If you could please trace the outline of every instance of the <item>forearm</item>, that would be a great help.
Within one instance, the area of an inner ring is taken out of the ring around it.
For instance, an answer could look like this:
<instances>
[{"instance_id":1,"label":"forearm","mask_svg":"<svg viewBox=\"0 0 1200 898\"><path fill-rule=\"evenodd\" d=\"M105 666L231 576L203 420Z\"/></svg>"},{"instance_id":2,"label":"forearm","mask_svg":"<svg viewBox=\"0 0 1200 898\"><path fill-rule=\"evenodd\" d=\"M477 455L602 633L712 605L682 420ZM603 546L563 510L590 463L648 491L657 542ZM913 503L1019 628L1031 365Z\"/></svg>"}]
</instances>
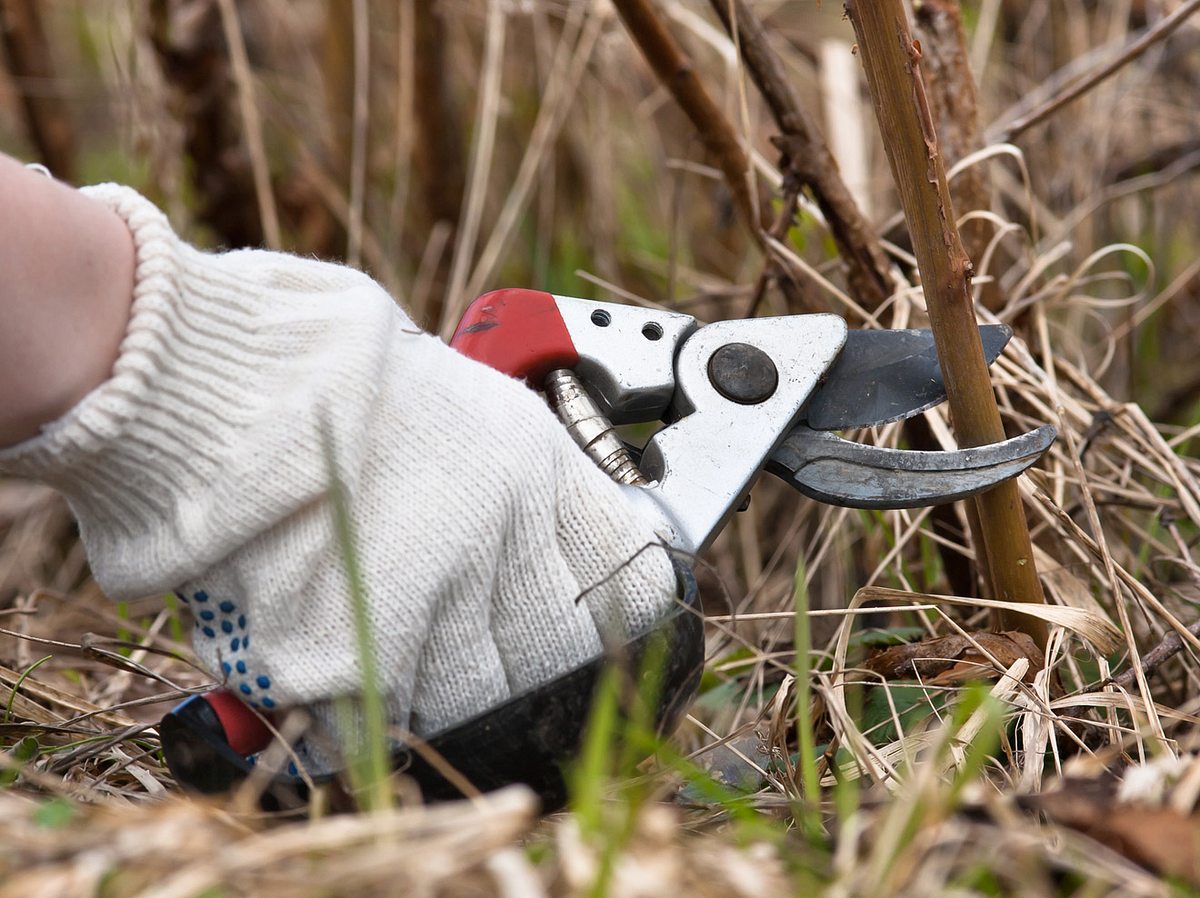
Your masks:
<instances>
[{"instance_id":1,"label":"forearm","mask_svg":"<svg viewBox=\"0 0 1200 898\"><path fill-rule=\"evenodd\" d=\"M60 417L109 376L128 322L133 287L134 249L128 229L115 213L71 188L47 178L0 153L0 305L0 446L10 446L36 435L40 427Z\"/></svg>"}]
</instances>

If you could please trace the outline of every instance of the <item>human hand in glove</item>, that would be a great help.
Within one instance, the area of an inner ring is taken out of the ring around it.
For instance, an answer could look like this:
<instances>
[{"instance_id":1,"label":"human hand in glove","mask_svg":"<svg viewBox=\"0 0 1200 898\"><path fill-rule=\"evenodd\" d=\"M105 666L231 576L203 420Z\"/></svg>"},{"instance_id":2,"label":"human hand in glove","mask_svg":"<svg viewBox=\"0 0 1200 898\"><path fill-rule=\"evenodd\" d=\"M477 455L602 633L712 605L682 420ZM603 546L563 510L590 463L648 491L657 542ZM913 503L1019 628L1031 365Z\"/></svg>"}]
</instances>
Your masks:
<instances>
[{"instance_id":1,"label":"human hand in glove","mask_svg":"<svg viewBox=\"0 0 1200 898\"><path fill-rule=\"evenodd\" d=\"M106 303L122 315L117 359L90 384L55 391L54 417L33 398L19 420L0 409L0 444L0 472L45 481L68 496L99 584L115 599L175 589L195 615L194 647L202 663L249 704L264 711L306 705L329 736L335 722L329 701L362 688L352 603L329 498L331 464L348 491L380 683L392 722L419 735L431 734L543 682L601 652L602 642L642 631L665 612L675 592L675 575L666 551L654 548L657 522L640 517L621 492L578 450L539 397L522 384L468 359L421 331L378 285L357 270L265 251L202 253L177 237L157 208L129 189L107 185L75 193L47 180L39 187L1 158L0 182L7 178L92 217L93 228L69 228L65 239L87 242L103 229L110 248L60 246L36 292L65 310L43 328L31 322L26 339L59 353L96 337L73 327L112 285L95 277L132 268L132 296ZM0 286L0 318L38 312L37 302L18 303ZM7 339L0 335L0 389L16 388L23 375L3 362ZM58 284L78 258L94 269Z\"/></svg>"}]
</instances>

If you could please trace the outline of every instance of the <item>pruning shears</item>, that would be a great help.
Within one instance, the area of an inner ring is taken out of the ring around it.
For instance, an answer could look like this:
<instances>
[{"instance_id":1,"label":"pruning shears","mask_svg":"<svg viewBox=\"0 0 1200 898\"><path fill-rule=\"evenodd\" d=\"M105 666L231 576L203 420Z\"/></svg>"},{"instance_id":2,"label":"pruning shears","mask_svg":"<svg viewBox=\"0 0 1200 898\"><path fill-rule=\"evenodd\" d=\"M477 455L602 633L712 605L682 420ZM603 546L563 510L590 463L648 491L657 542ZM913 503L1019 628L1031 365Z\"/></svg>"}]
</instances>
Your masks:
<instances>
[{"instance_id":1,"label":"pruning shears","mask_svg":"<svg viewBox=\"0 0 1200 898\"><path fill-rule=\"evenodd\" d=\"M687 314L567 297L526 289L506 289L483 295L468 308L450 343L460 352L542 390L581 449L626 490L632 502L650 505L680 559L705 550L743 501L764 469L818 502L854 508L894 509L935 505L972 496L1022 472L1046 452L1057 434L1047 425L1001 442L953 451L896 450L850 441L834 433L903 420L944 402L946 394L932 335L929 330L850 330L839 315L815 314L701 323ZM548 808L561 805L566 795L560 765L576 753L604 656L428 739L432 754L400 746L393 761L417 779L429 799L460 795L428 759L438 757L483 790L519 781L532 785ZM165 757L177 781L205 792L225 791L252 769L251 756L271 738L263 720L235 697L219 691L190 698L165 717L160 728ZM666 640L659 723L664 730L671 728L694 694L703 664L703 635L694 580L686 564L679 563L679 603L651 632L632 639L621 655L635 666L652 635ZM299 775L277 774L266 795L282 806L303 800L306 786ZM1006 326L979 327L986 360L995 361L1012 334ZM640 449L626 444L616 427L655 422L662 425Z\"/></svg>"}]
</instances>

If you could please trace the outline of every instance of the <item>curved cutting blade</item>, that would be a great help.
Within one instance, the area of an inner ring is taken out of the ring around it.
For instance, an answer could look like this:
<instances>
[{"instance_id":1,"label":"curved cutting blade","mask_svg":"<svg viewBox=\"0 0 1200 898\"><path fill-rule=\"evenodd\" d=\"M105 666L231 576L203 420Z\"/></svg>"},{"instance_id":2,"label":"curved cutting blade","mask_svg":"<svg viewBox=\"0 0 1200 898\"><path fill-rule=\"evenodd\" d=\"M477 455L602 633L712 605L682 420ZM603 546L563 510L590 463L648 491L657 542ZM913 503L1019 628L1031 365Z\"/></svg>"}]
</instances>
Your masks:
<instances>
[{"instance_id":1,"label":"curved cutting blade","mask_svg":"<svg viewBox=\"0 0 1200 898\"><path fill-rule=\"evenodd\" d=\"M840 355L806 405L802 417L812 429L823 431L875 426L906 418L937 405L947 398L931 330L852 330ZM986 361L990 366L1011 338L1012 330L1005 325L986 325L979 328Z\"/></svg>"},{"instance_id":2,"label":"curved cutting blade","mask_svg":"<svg viewBox=\"0 0 1200 898\"><path fill-rule=\"evenodd\" d=\"M999 443L953 451L910 451L867 446L801 425L794 429L770 458L765 468L811 498L829 504L854 508L889 509L919 507L941 504L972 496L1023 472L1047 451L1056 437L1055 429L1048 425Z\"/></svg>"}]
</instances>

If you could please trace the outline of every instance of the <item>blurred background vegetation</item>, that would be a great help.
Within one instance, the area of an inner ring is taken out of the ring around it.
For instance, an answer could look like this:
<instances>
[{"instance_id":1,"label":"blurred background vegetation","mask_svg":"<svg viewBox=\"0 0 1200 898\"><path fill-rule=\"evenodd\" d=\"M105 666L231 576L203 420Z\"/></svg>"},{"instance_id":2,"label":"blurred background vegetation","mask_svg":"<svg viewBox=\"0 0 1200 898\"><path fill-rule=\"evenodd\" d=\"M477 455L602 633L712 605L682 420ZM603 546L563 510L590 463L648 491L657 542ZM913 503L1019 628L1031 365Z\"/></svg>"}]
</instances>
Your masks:
<instances>
[{"instance_id":1,"label":"blurred background vegetation","mask_svg":"<svg viewBox=\"0 0 1200 898\"><path fill-rule=\"evenodd\" d=\"M360 266L384 283L424 326L447 336L467 302L486 290L512 285L682 309L705 319L830 310L871 326L926 326L919 282L848 24L837 2L762 0L752 3L797 104L823 137L866 228L882 289L847 261L795 142L789 143L717 14L725 0L658 0L651 4L750 160L744 184L727 177L707 127L685 114L608 2L520 0L0 0L0 148L78 184L114 180L133 185L164 207L180 234L211 248L265 245ZM1186 4L1165 0L913 0L925 71L982 311L1014 326L1020 348L996 368L1005 421L1013 431L1050 420L1069 433L1025 492L1049 599L1117 622L1131 652L1057 648L1046 696L1091 695L1118 669L1197 616L1195 427L1200 421L1200 115L1200 28L1194 19L1134 55L1111 76L1028 128L1020 122ZM979 591L961 514L858 513L819 507L767 482L707 554L700 573L710 626L710 661L699 704L676 742L732 784L737 754L763 765L742 787L766 815L802 831L794 725L811 715L818 737L855 748L825 686L798 708L791 674L800 669L795 605L836 610L870 584L972 597ZM5 482L0 485L0 602L22 634L73 641L95 629L178 650L188 622L158 596L114 610L78 599L97 595L65 508L49 492ZM955 861L927 846L867 860L915 894L1009 893L1011 872L986 849L1037 853L1030 842L976 831L968 821L954 832ZM1169 743L1142 739L1195 721L1200 664L1191 645L1155 681L1155 697L1177 716L1105 710L1110 748L1146 760ZM835 615L813 617L813 666L825 672L863 658L870 646L982 627L985 617L969 609L954 617L922 612L870 617L868 630L834 647ZM37 768L126 795L158 794L167 774L153 759L152 734L139 763L108 766L122 742ZM104 708L145 698L151 687L95 660L59 657L29 675ZM941 724L944 701L910 685L907 692L876 690L865 697L880 752L903 743L903 728ZM965 783L990 762L979 762L903 821L867 799L886 849L890 825L910 835L921 820L947 819ZM1036 792L1042 776L1015 750L990 764L999 788ZM1046 873L1063 859L1035 863L1030 894L1068 894L1091 858L1068 874ZM1119 865L1104 867L1102 894L1154 889ZM39 650L18 639L2 643L5 663L28 674ZM1110 559L1172 608L1171 617L1104 568ZM943 438L934 416L931 433L891 429L878 439L914 444ZM530 852L570 854L563 829ZM17 716L34 722L53 699L36 696ZM855 850L825 863L853 879ZM854 843L859 823L844 815L837 835ZM690 798L725 821L731 806ZM1053 716L1022 704L1024 726ZM128 712L151 723L164 704ZM1175 869L1200 883L1200 860ZM670 842L650 819L649 846ZM174 667L174 682L200 682ZM1096 550L1083 531L1109 540Z\"/></svg>"}]
</instances>

